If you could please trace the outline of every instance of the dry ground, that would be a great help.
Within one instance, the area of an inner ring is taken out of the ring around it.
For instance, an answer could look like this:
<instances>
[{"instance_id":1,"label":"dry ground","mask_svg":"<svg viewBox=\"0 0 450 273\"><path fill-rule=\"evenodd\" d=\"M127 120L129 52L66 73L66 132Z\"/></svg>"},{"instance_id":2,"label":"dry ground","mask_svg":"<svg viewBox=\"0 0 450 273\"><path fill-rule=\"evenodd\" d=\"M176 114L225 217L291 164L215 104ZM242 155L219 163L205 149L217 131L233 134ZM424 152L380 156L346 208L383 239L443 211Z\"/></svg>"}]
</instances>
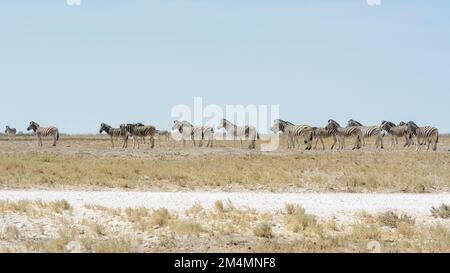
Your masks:
<instances>
[{"instance_id":1,"label":"dry ground","mask_svg":"<svg viewBox=\"0 0 450 273\"><path fill-rule=\"evenodd\" d=\"M0 189L55 189L100 190L109 189L132 190L169 191L187 190L250 191L301 192L307 191L320 192L448 192L450 185L450 152L446 151L450 144L450 137L441 137L439 152L415 151L415 147L406 149L400 144L394 148L390 148L390 138L385 139L386 150L376 151L372 146L373 140L368 141L371 145L358 151L287 150L285 140L281 140L281 149L272 152L250 151L246 149L234 148L232 143L225 141L216 141L215 148L193 148L191 142L186 149L178 142L157 141L155 150L149 150L147 145L139 150L133 149L110 148L108 137L88 136L62 136L57 147L51 147L50 141L45 142L43 148L38 148L35 138L21 137L14 141L8 141L4 138L0 138ZM330 148L330 139L325 145ZM349 140L346 146L351 147Z\"/></svg>"},{"instance_id":2,"label":"dry ground","mask_svg":"<svg viewBox=\"0 0 450 273\"><path fill-rule=\"evenodd\" d=\"M283 209L272 212L260 213L251 209L239 209L229 202L217 201L213 209L205 209L198 204L183 212L175 212L162 208L155 210L140 208L115 209L91 205L80 207L73 207L67 202L63 200L47 203L40 201L34 202L23 200L16 202L0 201L0 252L199 252L390 252L450 252L450 223L448 219L432 218L426 221L392 211L370 214L364 211L354 214L352 219L346 222L339 222L332 218L320 218L309 213L299 206L288 204ZM447 214L441 216L450 217L450 211L446 208Z\"/></svg>"}]
</instances>

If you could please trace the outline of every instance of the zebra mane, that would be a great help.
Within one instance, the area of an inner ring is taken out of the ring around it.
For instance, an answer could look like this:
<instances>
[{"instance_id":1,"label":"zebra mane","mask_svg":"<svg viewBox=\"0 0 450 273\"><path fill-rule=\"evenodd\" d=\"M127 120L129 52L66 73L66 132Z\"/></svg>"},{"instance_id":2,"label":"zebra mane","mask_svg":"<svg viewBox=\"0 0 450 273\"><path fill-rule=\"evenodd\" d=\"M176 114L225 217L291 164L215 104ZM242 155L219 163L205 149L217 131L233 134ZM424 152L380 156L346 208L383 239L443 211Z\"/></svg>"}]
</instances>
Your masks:
<instances>
[{"instance_id":1,"label":"zebra mane","mask_svg":"<svg viewBox=\"0 0 450 273\"><path fill-rule=\"evenodd\" d=\"M382 125L386 125L385 126L390 128L392 127L396 127L395 123L388 121L383 120L382 123Z\"/></svg>"},{"instance_id":2,"label":"zebra mane","mask_svg":"<svg viewBox=\"0 0 450 273\"><path fill-rule=\"evenodd\" d=\"M363 126L360 122L356 121L357 120L350 119L348 122L347 126Z\"/></svg>"},{"instance_id":3,"label":"zebra mane","mask_svg":"<svg viewBox=\"0 0 450 273\"><path fill-rule=\"evenodd\" d=\"M409 121L407 124L407 125L415 128L419 128L419 126L412 121Z\"/></svg>"},{"instance_id":4,"label":"zebra mane","mask_svg":"<svg viewBox=\"0 0 450 273\"><path fill-rule=\"evenodd\" d=\"M398 126L402 126L407 125L404 121L401 121L398 125Z\"/></svg>"},{"instance_id":5,"label":"zebra mane","mask_svg":"<svg viewBox=\"0 0 450 273\"><path fill-rule=\"evenodd\" d=\"M189 122L185 120L184 120L181 122L183 126L187 126L192 127L194 126Z\"/></svg>"},{"instance_id":6,"label":"zebra mane","mask_svg":"<svg viewBox=\"0 0 450 273\"><path fill-rule=\"evenodd\" d=\"M329 119L328 122L329 125L330 123L336 126L337 127L341 127L339 123L336 121L332 119Z\"/></svg>"},{"instance_id":7,"label":"zebra mane","mask_svg":"<svg viewBox=\"0 0 450 273\"><path fill-rule=\"evenodd\" d=\"M294 126L294 124L288 121L280 119L275 119L274 122L275 125L277 123L285 125L290 125Z\"/></svg>"}]
</instances>

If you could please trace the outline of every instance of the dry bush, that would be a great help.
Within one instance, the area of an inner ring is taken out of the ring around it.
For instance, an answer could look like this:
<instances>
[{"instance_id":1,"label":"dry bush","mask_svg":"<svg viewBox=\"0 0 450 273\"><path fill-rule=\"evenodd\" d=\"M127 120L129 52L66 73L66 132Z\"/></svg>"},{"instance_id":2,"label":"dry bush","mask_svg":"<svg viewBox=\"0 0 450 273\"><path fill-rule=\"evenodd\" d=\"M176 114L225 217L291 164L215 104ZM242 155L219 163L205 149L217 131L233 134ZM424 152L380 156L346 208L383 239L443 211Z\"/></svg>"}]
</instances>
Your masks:
<instances>
[{"instance_id":1,"label":"dry bush","mask_svg":"<svg viewBox=\"0 0 450 273\"><path fill-rule=\"evenodd\" d=\"M445 204L441 204L438 208L432 207L431 212L432 216L436 218L441 218L446 219L450 217L450 206Z\"/></svg>"},{"instance_id":2,"label":"dry bush","mask_svg":"<svg viewBox=\"0 0 450 273\"><path fill-rule=\"evenodd\" d=\"M193 236L192 235L198 236L203 230L202 225L193 221L189 220L177 220L179 221L175 221L171 224L171 228L176 234L183 235Z\"/></svg>"},{"instance_id":3,"label":"dry bush","mask_svg":"<svg viewBox=\"0 0 450 273\"><path fill-rule=\"evenodd\" d=\"M415 219L410 216L406 214L399 215L396 213L392 211L388 211L380 214L377 216L377 220L382 224L386 226L388 226L392 228L396 228L398 227L400 223L405 223L410 225L414 225L415 223Z\"/></svg>"},{"instance_id":4,"label":"dry bush","mask_svg":"<svg viewBox=\"0 0 450 273\"><path fill-rule=\"evenodd\" d=\"M167 225L172 217L168 210L165 208L160 208L153 213L151 217L150 222L152 226L158 226L162 227Z\"/></svg>"},{"instance_id":5,"label":"dry bush","mask_svg":"<svg viewBox=\"0 0 450 273\"><path fill-rule=\"evenodd\" d=\"M272 227L268 222L264 222L259 224L254 228L253 234L258 237L269 238L269 239L273 237L272 231Z\"/></svg>"},{"instance_id":6,"label":"dry bush","mask_svg":"<svg viewBox=\"0 0 450 273\"><path fill-rule=\"evenodd\" d=\"M315 216L310 214L307 214L304 208L297 206L292 214L286 216L285 220L285 224L288 229L296 233L304 231L309 228L314 227L317 225L317 221Z\"/></svg>"}]
</instances>

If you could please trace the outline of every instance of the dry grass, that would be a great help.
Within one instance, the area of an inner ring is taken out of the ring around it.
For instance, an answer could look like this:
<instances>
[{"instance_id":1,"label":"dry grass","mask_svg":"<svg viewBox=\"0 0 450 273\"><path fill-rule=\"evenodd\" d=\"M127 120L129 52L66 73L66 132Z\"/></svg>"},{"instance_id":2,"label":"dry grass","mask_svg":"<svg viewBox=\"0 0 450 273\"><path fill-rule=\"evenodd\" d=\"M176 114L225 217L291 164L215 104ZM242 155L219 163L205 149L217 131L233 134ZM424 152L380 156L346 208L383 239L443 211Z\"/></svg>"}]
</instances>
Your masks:
<instances>
[{"instance_id":1,"label":"dry grass","mask_svg":"<svg viewBox=\"0 0 450 273\"><path fill-rule=\"evenodd\" d=\"M254 235L258 237L268 238L269 239L273 237L272 231L272 227L269 223L265 222L263 222L255 227L254 231Z\"/></svg>"},{"instance_id":2,"label":"dry grass","mask_svg":"<svg viewBox=\"0 0 450 273\"><path fill-rule=\"evenodd\" d=\"M286 205L287 210L271 213L259 213L253 210L236 208L228 201L219 212L216 208L207 211L198 204L181 214L168 211L164 208L154 211L143 208L113 209L114 214L107 208L95 206L88 206L80 208L71 208L72 213L60 213L54 209L54 204L20 201L4 205L3 215L0 221L0 252L185 252L351 252L450 252L450 224L447 220L430 218L425 221L414 221L408 216L388 212L374 215L362 213L351 221L339 222L334 219L321 219L304 211L301 207L294 205ZM44 212L26 215L30 209ZM162 224L157 228L151 227L154 223ZM23 210L24 205L28 210Z\"/></svg>"},{"instance_id":3,"label":"dry grass","mask_svg":"<svg viewBox=\"0 0 450 273\"><path fill-rule=\"evenodd\" d=\"M433 207L432 206L431 212L434 217L439 218L443 218L445 219L450 218L450 206L445 204L443 204L437 208Z\"/></svg>"},{"instance_id":4,"label":"dry grass","mask_svg":"<svg viewBox=\"0 0 450 273\"><path fill-rule=\"evenodd\" d=\"M42 149L30 148L34 144L23 141L12 142L0 141L0 147L4 148L0 154L0 188L51 188L102 189L115 188L143 190L173 190L200 189L241 190L294 191L379 192L439 192L450 191L450 173L447 166L450 162L450 153L441 151L436 153L400 149L377 152L370 148L366 148L362 151L311 151L307 152L283 150L269 153L229 148L205 149L159 148L153 151L141 150L137 151L105 148L102 141L92 140L67 140L55 149L47 148Z\"/></svg>"}]
</instances>

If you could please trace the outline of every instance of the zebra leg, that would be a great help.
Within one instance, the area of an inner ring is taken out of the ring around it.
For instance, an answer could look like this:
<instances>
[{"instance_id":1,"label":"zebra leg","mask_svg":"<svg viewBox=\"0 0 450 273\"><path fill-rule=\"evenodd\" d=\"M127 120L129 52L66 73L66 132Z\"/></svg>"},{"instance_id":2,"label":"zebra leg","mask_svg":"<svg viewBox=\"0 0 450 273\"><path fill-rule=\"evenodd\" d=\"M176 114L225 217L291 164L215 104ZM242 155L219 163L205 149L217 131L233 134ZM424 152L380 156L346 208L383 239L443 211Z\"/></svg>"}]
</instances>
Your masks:
<instances>
[{"instance_id":1,"label":"zebra leg","mask_svg":"<svg viewBox=\"0 0 450 273\"><path fill-rule=\"evenodd\" d=\"M38 136L38 146L41 147L43 146L42 141L42 137L40 136Z\"/></svg>"},{"instance_id":2,"label":"zebra leg","mask_svg":"<svg viewBox=\"0 0 450 273\"><path fill-rule=\"evenodd\" d=\"M337 139L336 135L332 135L334 141L331 147L331 150L333 150L337 141Z\"/></svg>"},{"instance_id":3,"label":"zebra leg","mask_svg":"<svg viewBox=\"0 0 450 273\"><path fill-rule=\"evenodd\" d=\"M111 144L111 148L114 148L113 136L110 137Z\"/></svg>"},{"instance_id":4,"label":"zebra leg","mask_svg":"<svg viewBox=\"0 0 450 273\"><path fill-rule=\"evenodd\" d=\"M55 148L57 139L57 137L55 133L53 136L53 145L51 146L54 146Z\"/></svg>"},{"instance_id":5,"label":"zebra leg","mask_svg":"<svg viewBox=\"0 0 450 273\"><path fill-rule=\"evenodd\" d=\"M153 136L151 136L150 139L150 148L153 149L155 145L154 146L155 141Z\"/></svg>"}]
</instances>

